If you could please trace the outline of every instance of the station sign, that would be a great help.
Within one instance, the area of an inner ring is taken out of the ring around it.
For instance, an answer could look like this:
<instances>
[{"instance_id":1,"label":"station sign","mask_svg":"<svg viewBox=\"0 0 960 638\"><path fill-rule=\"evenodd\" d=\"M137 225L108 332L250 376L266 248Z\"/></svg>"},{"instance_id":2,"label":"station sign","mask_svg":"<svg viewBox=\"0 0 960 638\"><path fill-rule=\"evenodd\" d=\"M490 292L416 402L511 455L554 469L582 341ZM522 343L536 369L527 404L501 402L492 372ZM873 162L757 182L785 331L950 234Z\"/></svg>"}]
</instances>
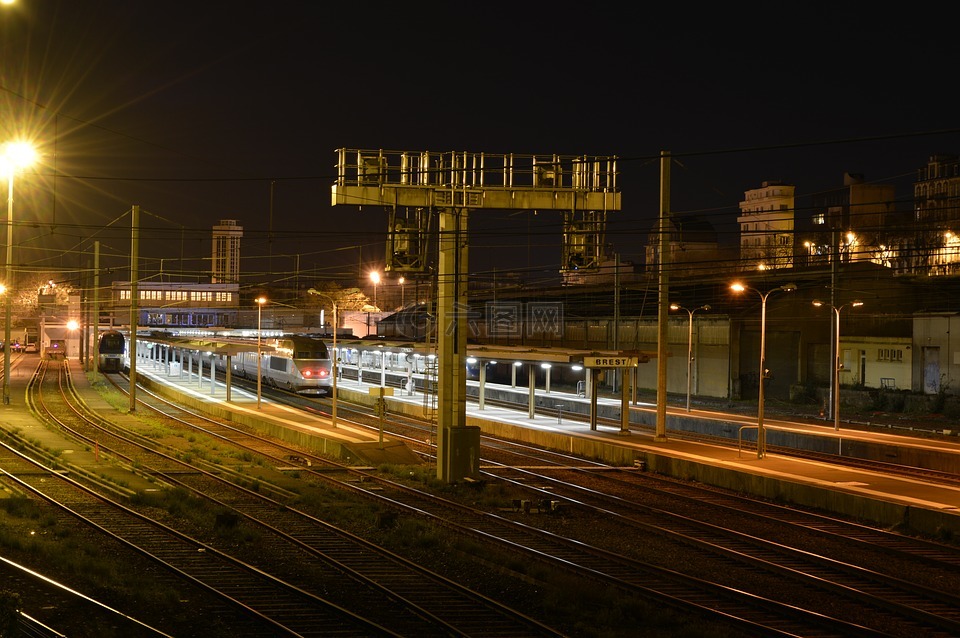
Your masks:
<instances>
[{"instance_id":1,"label":"station sign","mask_svg":"<svg viewBox=\"0 0 960 638\"><path fill-rule=\"evenodd\" d=\"M613 368L632 367L638 365L638 361L637 357L617 356L592 357L584 356L584 367L593 368Z\"/></svg>"}]
</instances>

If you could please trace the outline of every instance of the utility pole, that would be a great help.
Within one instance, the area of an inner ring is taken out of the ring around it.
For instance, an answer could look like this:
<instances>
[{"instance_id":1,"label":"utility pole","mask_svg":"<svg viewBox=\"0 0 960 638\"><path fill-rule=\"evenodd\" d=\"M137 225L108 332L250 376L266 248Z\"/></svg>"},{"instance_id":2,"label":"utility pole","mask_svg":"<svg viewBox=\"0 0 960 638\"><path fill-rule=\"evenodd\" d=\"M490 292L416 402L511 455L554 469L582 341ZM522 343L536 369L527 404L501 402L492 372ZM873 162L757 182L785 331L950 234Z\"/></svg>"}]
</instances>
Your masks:
<instances>
[{"instance_id":1,"label":"utility pole","mask_svg":"<svg viewBox=\"0 0 960 638\"><path fill-rule=\"evenodd\" d=\"M668 335L670 301L669 296L669 275L667 264L670 241L670 152L661 150L661 173L660 200L658 277L659 283L657 373L657 403L656 410L655 441L666 441L666 436Z\"/></svg>"}]
</instances>

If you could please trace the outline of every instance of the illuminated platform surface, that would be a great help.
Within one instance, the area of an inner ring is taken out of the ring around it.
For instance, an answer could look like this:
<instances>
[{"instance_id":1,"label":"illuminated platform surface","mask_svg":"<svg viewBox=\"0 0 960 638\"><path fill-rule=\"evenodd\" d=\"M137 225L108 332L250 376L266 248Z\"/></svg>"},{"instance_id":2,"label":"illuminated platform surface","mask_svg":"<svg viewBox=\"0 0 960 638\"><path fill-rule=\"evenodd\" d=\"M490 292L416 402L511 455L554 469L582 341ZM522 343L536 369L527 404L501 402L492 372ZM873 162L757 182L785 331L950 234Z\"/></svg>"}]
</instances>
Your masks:
<instances>
[{"instance_id":1,"label":"illuminated platform surface","mask_svg":"<svg viewBox=\"0 0 960 638\"><path fill-rule=\"evenodd\" d=\"M598 425L592 430L589 423L570 418L572 413L589 414L590 400L574 393L535 389L536 409L530 418L525 387L484 383L485 407L481 410L476 401L468 401L466 425L479 426L483 432L597 458L737 490L751 492L769 498L842 513L886 525L906 524L924 531L951 529L960 534L960 488L889 476L883 473L843 468L835 465L796 459L772 453L758 460L750 437L757 432L749 424L742 426L713 412L669 408L667 441L654 441L652 427L655 417L655 406L648 404L630 405L630 428L626 433L618 426ZM841 428L837 433L830 424L807 424L766 417L768 447L805 441L828 449L855 450L895 450L902 463L933 462L960 474L960 444L954 436L932 439ZM379 387L381 376L375 371L365 369L363 383L348 377L337 382L340 400L367 404L375 400L369 390ZM388 410L423 416L430 413L430 398L419 392L393 387L394 395L387 397ZM741 449L689 442L670 437L671 433L681 429L712 431L724 428L732 438L743 437ZM597 412L602 416L620 420L621 399L597 397ZM238 409L249 410L256 397L235 388L233 400ZM520 405L517 410L494 406L487 401L512 395ZM373 435L338 424L343 436L362 440ZM290 410L269 404L268 414L280 413L287 422L291 421ZM468 381L468 391L475 399L479 391L478 381ZM176 385L197 385L174 377L163 380ZM329 429L329 421L317 420L317 427ZM190 390L198 395L209 396L208 384L205 390ZM347 366L344 371L353 375L354 368Z\"/></svg>"},{"instance_id":2,"label":"illuminated platform surface","mask_svg":"<svg viewBox=\"0 0 960 638\"><path fill-rule=\"evenodd\" d=\"M568 419L569 411L588 411L588 400L578 395L554 391L546 395L541 388L536 395L544 407L569 406L561 416L536 412L532 419L526 411L486 405L481 411L475 401L467 404L467 425L478 425L484 433L502 436L669 475L754 494L774 500L837 512L886 526L904 525L921 532L960 532L960 488L782 456L774 452L760 460L747 440L741 449L683 441L670 436L676 426L716 420L716 413L669 408L667 440L655 442L651 428L639 428L638 423L652 424L656 412L653 405L631 405L631 429L627 432L604 424L592 429L588 423ZM257 420L273 429L303 430L325 438L331 446L369 450L374 458L363 462L400 463L418 461L410 450L385 438L383 451L379 449L378 433L342 424L333 429L328 419L308 415L263 399L258 411L255 394L233 387L228 405L223 384L211 394L208 380L200 387L195 376L191 379L150 370L149 363L138 366L138 376L167 385L194 402L232 411L232 418ZM955 464L960 457L960 447L953 436L933 439L855 430L834 431L831 425L804 424L767 417L768 446L773 447L778 436L795 437L809 436L837 446L892 446L906 456L923 458L930 454ZM32 362L13 370L11 382L12 405L0 406L0 419L5 427L29 427L29 436L48 437L22 401ZM394 395L387 398L389 411L423 414L430 404L423 394L394 388ZM373 402L369 389L379 385L345 378L338 385L341 401ZM79 390L92 404L112 410L89 383L78 361L67 361ZM602 416L619 416L621 401L602 397L596 401ZM527 392L525 388L486 384L485 394ZM95 462L91 453L74 449L72 462ZM477 382L469 382L471 392L477 393Z\"/></svg>"}]
</instances>

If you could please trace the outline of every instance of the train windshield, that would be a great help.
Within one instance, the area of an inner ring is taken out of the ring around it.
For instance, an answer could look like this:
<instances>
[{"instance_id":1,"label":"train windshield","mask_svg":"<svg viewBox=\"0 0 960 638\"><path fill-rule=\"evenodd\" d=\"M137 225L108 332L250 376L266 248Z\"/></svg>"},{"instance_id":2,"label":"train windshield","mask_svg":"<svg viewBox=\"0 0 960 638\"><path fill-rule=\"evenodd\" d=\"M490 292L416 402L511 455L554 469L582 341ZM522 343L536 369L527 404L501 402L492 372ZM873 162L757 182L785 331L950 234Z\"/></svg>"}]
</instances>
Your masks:
<instances>
[{"instance_id":1,"label":"train windshield","mask_svg":"<svg viewBox=\"0 0 960 638\"><path fill-rule=\"evenodd\" d=\"M325 359L329 357L326 348L321 345L319 349L316 348L311 350L299 349L294 352L294 358L299 359Z\"/></svg>"}]
</instances>

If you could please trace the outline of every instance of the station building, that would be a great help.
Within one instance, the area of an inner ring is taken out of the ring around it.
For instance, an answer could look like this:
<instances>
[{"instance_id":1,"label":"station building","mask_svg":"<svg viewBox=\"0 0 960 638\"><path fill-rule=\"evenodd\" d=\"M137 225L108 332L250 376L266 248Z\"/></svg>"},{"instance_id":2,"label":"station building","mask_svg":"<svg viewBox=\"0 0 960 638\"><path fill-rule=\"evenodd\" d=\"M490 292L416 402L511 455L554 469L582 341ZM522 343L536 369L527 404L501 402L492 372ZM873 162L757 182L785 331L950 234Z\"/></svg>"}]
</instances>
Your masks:
<instances>
[{"instance_id":1,"label":"station building","mask_svg":"<svg viewBox=\"0 0 960 638\"><path fill-rule=\"evenodd\" d=\"M156 326L177 327L204 327L219 326L229 328L238 327L240 307L239 283L195 283L146 281L137 284L137 325L144 327ZM109 310L112 325L131 325L131 283L127 281L112 282Z\"/></svg>"}]
</instances>

